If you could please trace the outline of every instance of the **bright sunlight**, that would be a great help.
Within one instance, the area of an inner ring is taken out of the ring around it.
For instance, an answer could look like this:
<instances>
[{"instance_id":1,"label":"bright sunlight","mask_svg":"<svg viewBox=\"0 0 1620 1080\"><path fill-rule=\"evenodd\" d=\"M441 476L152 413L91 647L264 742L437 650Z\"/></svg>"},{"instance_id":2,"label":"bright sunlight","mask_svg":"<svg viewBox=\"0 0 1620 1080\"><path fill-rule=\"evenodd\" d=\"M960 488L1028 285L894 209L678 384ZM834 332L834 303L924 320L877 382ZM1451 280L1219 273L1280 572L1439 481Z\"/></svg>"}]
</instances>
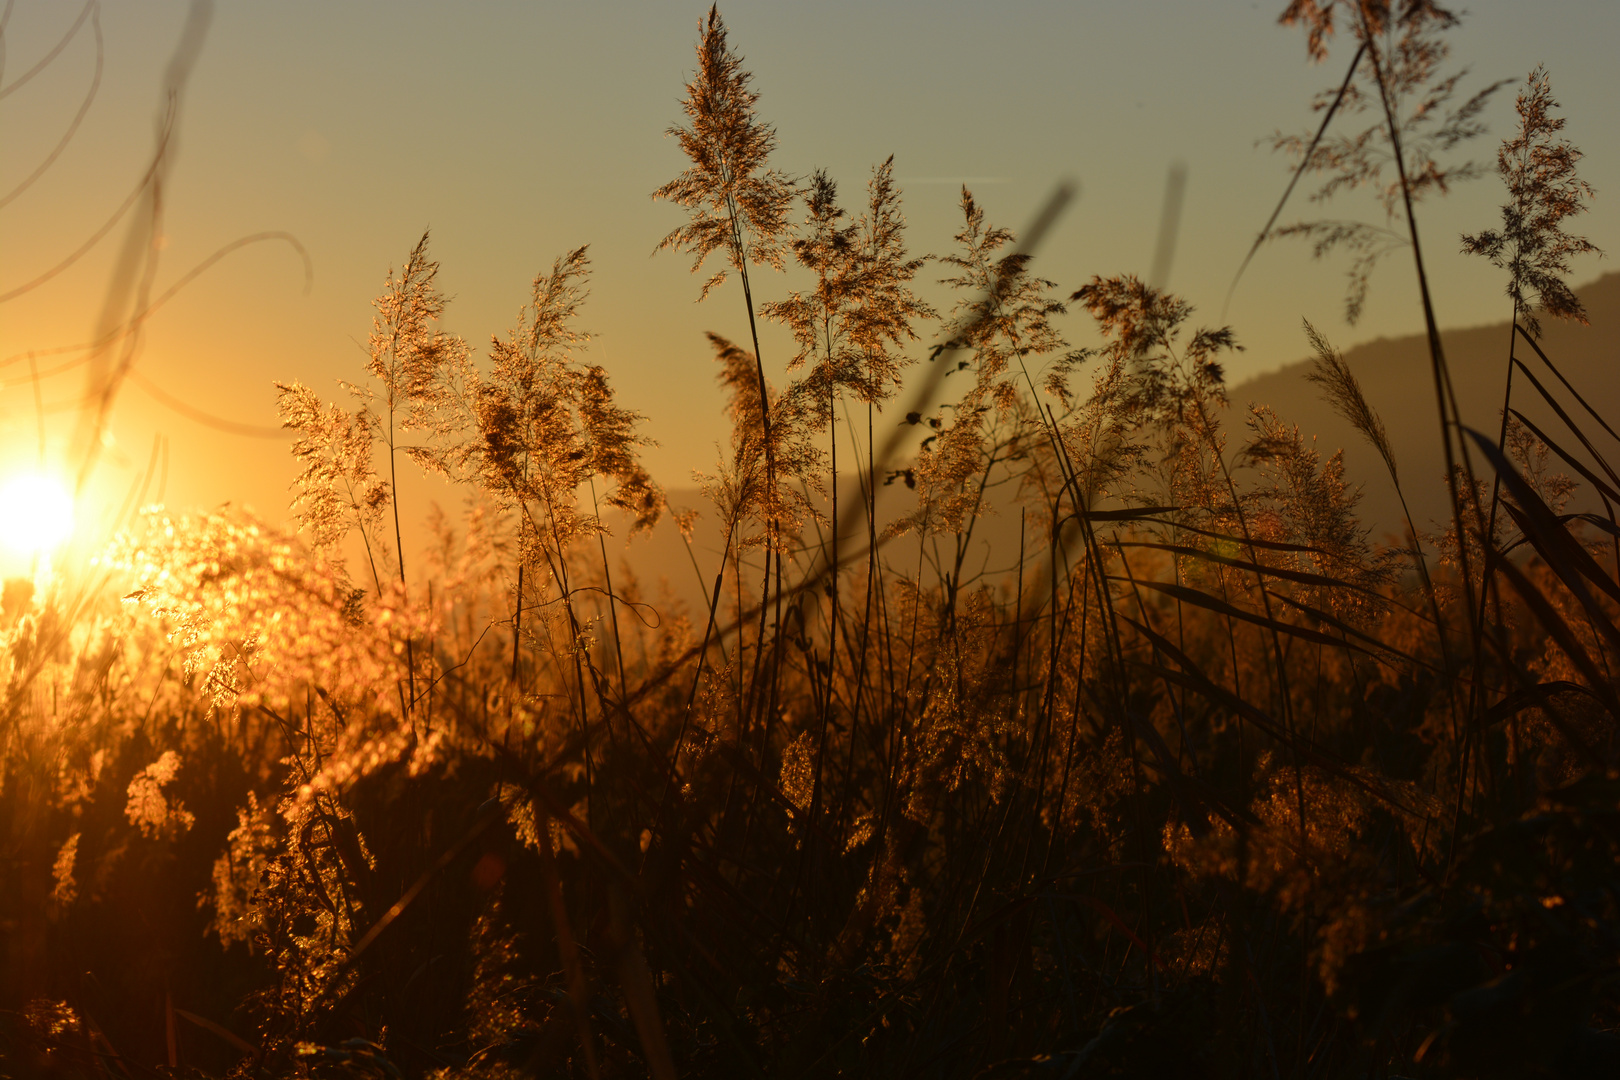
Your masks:
<instances>
[{"instance_id":1,"label":"bright sunlight","mask_svg":"<svg viewBox=\"0 0 1620 1080\"><path fill-rule=\"evenodd\" d=\"M73 499L65 487L54 478L34 474L15 477L0 488L0 545L17 554L48 553L68 538L73 528Z\"/></svg>"}]
</instances>

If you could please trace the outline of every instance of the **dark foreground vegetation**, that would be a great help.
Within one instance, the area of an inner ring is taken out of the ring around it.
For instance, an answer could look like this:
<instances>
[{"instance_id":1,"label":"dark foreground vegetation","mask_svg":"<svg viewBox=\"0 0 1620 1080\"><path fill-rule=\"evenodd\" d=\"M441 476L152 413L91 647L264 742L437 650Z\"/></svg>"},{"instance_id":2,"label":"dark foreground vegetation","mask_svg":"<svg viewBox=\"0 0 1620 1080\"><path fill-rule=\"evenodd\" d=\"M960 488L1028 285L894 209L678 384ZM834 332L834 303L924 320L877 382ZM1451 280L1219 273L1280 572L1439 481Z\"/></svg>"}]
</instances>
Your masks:
<instances>
[{"instance_id":1,"label":"dark foreground vegetation","mask_svg":"<svg viewBox=\"0 0 1620 1080\"><path fill-rule=\"evenodd\" d=\"M0 628L0 1076L116 1077L1509 1077L1620 1076L1616 967L1620 936L1620 597L1614 431L1540 349L1538 319L1583 316L1563 279L1586 243L1563 228L1588 198L1542 71L1531 74L1498 166L1508 190L1501 224L1463 242L1502 268L1517 328L1496 357L1443 357L1425 281L1416 207L1462 176L1442 156L1476 133L1479 105L1444 68L1451 16L1432 2L1293 2L1285 17L1347 74L1320 102L1322 129L1283 143L1307 181L1375 191L1387 216L1379 227L1309 222L1279 230L1352 255L1352 315L1382 254L1414 264L1430 332L1437 437L1446 443L1452 520L1384 547L1361 526L1339 462L1263 406L1233 418L1221 378L1233 332L1194 325L1188 305L1129 276L1093 279L1072 293L1036 276L1031 254L1062 195L1021 239L991 224L967 191L956 247L930 265L907 253L898 189L884 163L852 212L827 175L793 180L769 168L774 141L717 14L706 18L679 139L692 167L657 193L689 215L663 245L742 285L746 332L713 341L731 406L732 445L706 486L710 509L680 523L724 547L703 609L653 602L610 552L607 521L644 528L666 510L637 456L646 434L582 351L588 256L571 251L535 280L532 305L483 360L435 324L443 306L425 237L379 296L367 367L346 406L283 386L283 421L297 431L299 537L282 536L238 515L146 516L106 556L43 587L8 582ZM419 558L400 551L396 471L415 466L465 484L469 509ZM1376 412L1329 341L1308 327L1320 389L1384 458L1390 485L1438 482L1401 473ZM1449 380L1463 366L1506 379L1503 427L1480 434L1457 424ZM989 500L1022 523L1002 574L967 557ZM754 318L786 324L801 348L786 389L766 385ZM1072 304L1097 322L1103 346L1074 350L1054 322ZM881 484L915 489L912 514L880 528L873 507ZM766 299L749 271L792 262L805 288ZM937 315L911 291L923 272L948 278L957 306ZM1530 428L1515 410L1534 398L1556 403L1561 428Z\"/></svg>"}]
</instances>

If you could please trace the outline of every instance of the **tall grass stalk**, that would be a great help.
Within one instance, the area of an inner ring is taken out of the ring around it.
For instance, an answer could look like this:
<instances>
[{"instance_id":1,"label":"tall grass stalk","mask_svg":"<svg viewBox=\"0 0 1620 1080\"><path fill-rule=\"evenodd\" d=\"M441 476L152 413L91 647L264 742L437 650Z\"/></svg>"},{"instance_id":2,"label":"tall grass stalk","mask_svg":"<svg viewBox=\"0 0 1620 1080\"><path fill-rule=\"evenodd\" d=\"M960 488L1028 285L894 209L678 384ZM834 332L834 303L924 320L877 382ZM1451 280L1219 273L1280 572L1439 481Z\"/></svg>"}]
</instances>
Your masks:
<instances>
[{"instance_id":1,"label":"tall grass stalk","mask_svg":"<svg viewBox=\"0 0 1620 1080\"><path fill-rule=\"evenodd\" d=\"M1607 1075L1620 1060L1615 769L1620 765L1620 581L1592 536L1620 537L1611 516L1570 512L1577 484L1620 502L1620 479L1584 426L1615 433L1546 356L1515 301L1516 332L1559 378L1515 366L1558 423L1514 418L1497 438L1462 429L1427 302L1439 430L1452 456L1452 526L1390 546L1371 537L1344 461L1262 403L1234 410L1225 383L1234 330L1197 327L1189 301L1121 272L1059 290L1036 257L1073 191L1061 187L1019 237L964 189L956 243L939 259L954 305L942 316L919 299L892 160L873 169L860 213L844 212L826 172L797 187L767 167L776 143L716 10L708 13L680 136L693 168L660 192L693 214L665 243L743 275L750 337L711 335L732 441L705 489L719 563L699 565L689 511L676 517L703 599L650 603L612 545L659 525L666 499L641 462L650 425L620 402L584 328L590 258L573 247L533 278L515 323L480 352L448 332L425 236L382 288L367 367L342 404L289 382L278 399L294 442L296 534L230 510L190 516L150 508L96 563L41 589L11 581L0 600L0 962L0 1071L9 1075L382 1076L506 1080L518 1076L1334 1077ZM1295 148L1331 191L1372 181L1387 220L1370 231L1309 222L1276 231L1353 249L1352 309L1386 243L1410 244L1427 295L1415 210L1447 171L1436 156L1476 130L1479 97L1452 108L1439 6L1296 2L1286 12L1320 54L1336 25L1356 38L1351 73ZM1402 476L1375 404L1325 336L1306 323L1314 381L1381 459L1403 507L1418 478ZM412 464L456 483L465 515L429 514L434 543L406 561ZM783 322L799 346L780 388L764 379L754 315ZM780 263L793 275L777 300L755 304L747 269ZM1470 465L1495 473L1496 520Z\"/></svg>"}]
</instances>

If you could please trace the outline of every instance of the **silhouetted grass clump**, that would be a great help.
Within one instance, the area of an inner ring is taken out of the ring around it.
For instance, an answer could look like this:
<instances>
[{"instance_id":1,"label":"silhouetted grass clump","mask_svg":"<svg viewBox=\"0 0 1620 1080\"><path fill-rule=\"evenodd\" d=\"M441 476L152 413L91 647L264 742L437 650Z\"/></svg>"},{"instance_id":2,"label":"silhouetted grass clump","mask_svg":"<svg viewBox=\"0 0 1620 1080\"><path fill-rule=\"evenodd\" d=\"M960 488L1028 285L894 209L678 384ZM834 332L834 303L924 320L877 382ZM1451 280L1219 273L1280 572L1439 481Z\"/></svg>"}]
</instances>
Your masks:
<instances>
[{"instance_id":1,"label":"silhouetted grass clump","mask_svg":"<svg viewBox=\"0 0 1620 1080\"><path fill-rule=\"evenodd\" d=\"M293 383L279 387L283 422L295 432L297 537L233 513L175 517L155 509L94 564L43 589L8 583L1 622L0 1072L10 1076L343 1077L699 1076L1140 1077L1597 1077L1620 1070L1620 727L1619 478L1605 459L1612 431L1540 349L1535 315L1580 316L1563 277L1589 243L1562 230L1587 197L1541 69L1531 74L1499 163L1510 193L1502 228L1463 241L1504 268L1526 356L1509 357L1565 425L1532 429L1509 400L1496 441L1459 425L1428 294L1414 204L1469 171L1440 157L1476 132L1481 95L1446 114L1458 81L1439 72L1453 15L1434 3L1292 3L1318 59L1338 31L1356 47L1347 78L1321 109L1365 120L1361 133L1284 142L1335 191L1372 184L1388 227L1306 224L1291 231L1354 251L1352 314L1385 248L1412 251L1427 315L1453 519L1391 546L1369 536L1341 462L1265 406L1234 414L1223 379L1234 331L1197 325L1189 303L1128 275L1095 277L1068 294L1035 273L1040 222L1022 244L965 189L956 247L936 260L955 301L943 316L918 298L892 161L877 166L854 216L825 172L799 182L770 167L776 139L716 10L704 19L679 142L692 167L655 193L691 213L660 245L725 263L742 280L751 349L712 334L733 434L683 531L714 529L722 555L701 609L652 602L607 551L611 525L649 529L669 507L638 458L649 437L586 354L587 250L558 257L486 360L437 325L445 306L425 235L378 297L365 372L340 404ZM406 564L397 471L428 468L463 486L469 510ZM1402 485L1441 480L1402 475L1374 404L1326 337L1307 325L1317 383ZM996 573L969 560L971 538L990 512L1019 515L1019 548ZM785 323L798 347L784 388L765 379L755 316ZM749 269L792 261L805 286L757 303ZM1059 329L1071 304L1094 320L1101 346L1075 349ZM916 502L893 522L879 521L879 487L914 488ZM1565 510L1576 483L1596 492L1607 516Z\"/></svg>"}]
</instances>

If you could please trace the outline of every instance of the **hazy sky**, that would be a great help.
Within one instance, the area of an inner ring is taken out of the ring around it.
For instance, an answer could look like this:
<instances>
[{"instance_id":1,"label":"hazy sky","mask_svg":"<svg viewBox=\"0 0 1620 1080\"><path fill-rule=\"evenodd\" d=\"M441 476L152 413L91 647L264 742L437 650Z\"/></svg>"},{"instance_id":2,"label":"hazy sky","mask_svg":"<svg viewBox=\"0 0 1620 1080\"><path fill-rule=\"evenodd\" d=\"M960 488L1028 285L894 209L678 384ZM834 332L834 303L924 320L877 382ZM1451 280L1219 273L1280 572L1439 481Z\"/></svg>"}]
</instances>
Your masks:
<instances>
[{"instance_id":1,"label":"hazy sky","mask_svg":"<svg viewBox=\"0 0 1620 1080\"><path fill-rule=\"evenodd\" d=\"M702 7L699 3L221 2L216 5L182 115L158 290L234 238L270 229L294 233L314 261L311 291L291 247L266 243L240 251L197 280L152 321L138 368L153 385L203 411L247 425L274 426L272 380L300 380L334 396L339 378L359 378L373 295L427 227L451 303L446 325L480 345L510 326L534 275L567 248L589 243L596 270L584 321L625 402L649 416L655 476L677 488L716 459L720 398L703 330L745 337L746 319L734 285L701 304L684 256L650 253L683 213L648 196L686 164L665 129L677 120ZM1234 271L1287 180L1287 163L1256 140L1310 124L1309 96L1342 76L1342 49L1323 67L1306 62L1301 34L1275 25L1281 0L1113 0L975 3L820 0L816 3L729 2L721 10L761 92L760 114L779 129L778 167L797 175L825 166L857 206L871 165L894 153L915 252L946 252L958 225L958 185L970 182L994 222L1020 229L1060 178L1074 178L1083 192L1048 241L1038 268L1067 294L1095 273L1148 272L1168 167L1184 160L1190 177L1171 286L1216 322ZM99 11L106 59L98 95L69 148L30 189L0 210L0 294L48 269L85 241L123 201L148 163L161 78L189 8L176 0L105 0ZM1469 88L1546 63L1599 200L1580 225L1598 245L1620 252L1620 146L1613 104L1620 99L1620 5L1611 0L1478 1L1454 39L1453 63L1470 67ZM1342 322L1343 261L1313 262L1303 246L1275 244L1261 252L1225 315L1249 349L1230 368L1233 381L1301 357L1303 316L1344 344L1420 330L1409 256L1394 257L1378 272L1366 317L1354 328ZM155 433L169 437L168 501L188 506L240 501L281 520L293 471L284 440L225 435L196 423L129 384L120 399L102 482L121 491L146 464ZM0 305L0 469L37 453L35 398L23 353L82 341L91 333L123 228L46 286ZM95 68L95 41L88 24L48 70L0 100L0 195L42 162L79 110ZM1492 177L1425 208L1421 220L1445 325L1498 321L1507 315L1498 272L1456 253L1458 232L1495 224L1499 187ZM4 85L33 67L80 14L75 0L16 0L6 29ZM42 382L51 453L65 448L84 372L72 368ZM1489 161L1512 118L1512 88L1500 94L1471 156ZM764 339L767 366L779 373L791 349L779 330ZM780 298L797 278L762 274L755 294ZM1369 204L1351 197L1331 213L1377 219ZM1063 326L1076 343L1090 340L1085 318L1072 315ZM1608 267L1589 258L1575 276L1584 282Z\"/></svg>"}]
</instances>

